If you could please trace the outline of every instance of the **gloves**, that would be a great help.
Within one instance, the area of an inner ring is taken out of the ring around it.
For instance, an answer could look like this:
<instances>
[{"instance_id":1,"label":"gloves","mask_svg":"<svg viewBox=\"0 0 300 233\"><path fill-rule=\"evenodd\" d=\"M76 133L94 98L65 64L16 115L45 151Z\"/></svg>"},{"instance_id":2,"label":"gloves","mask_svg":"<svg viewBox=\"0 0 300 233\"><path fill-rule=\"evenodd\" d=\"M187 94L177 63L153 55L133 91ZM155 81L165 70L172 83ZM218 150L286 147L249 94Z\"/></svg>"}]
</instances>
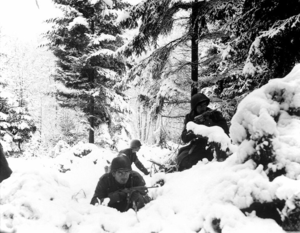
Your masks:
<instances>
[{"instance_id":1,"label":"gloves","mask_svg":"<svg viewBox=\"0 0 300 233\"><path fill-rule=\"evenodd\" d=\"M149 175L151 173L147 170L145 170L144 173L145 175Z\"/></svg>"},{"instance_id":2,"label":"gloves","mask_svg":"<svg viewBox=\"0 0 300 233\"><path fill-rule=\"evenodd\" d=\"M190 141L196 138L197 136L193 133L194 132L190 130L186 133L186 137L187 141Z\"/></svg>"},{"instance_id":3,"label":"gloves","mask_svg":"<svg viewBox=\"0 0 300 233\"><path fill-rule=\"evenodd\" d=\"M126 199L127 195L127 193L122 191L114 191L116 192L109 193L108 196L110 199L110 203L115 203L120 202Z\"/></svg>"},{"instance_id":4,"label":"gloves","mask_svg":"<svg viewBox=\"0 0 300 233\"><path fill-rule=\"evenodd\" d=\"M148 193L148 188L146 187L140 187L137 191L142 195L144 196L145 195Z\"/></svg>"}]
</instances>

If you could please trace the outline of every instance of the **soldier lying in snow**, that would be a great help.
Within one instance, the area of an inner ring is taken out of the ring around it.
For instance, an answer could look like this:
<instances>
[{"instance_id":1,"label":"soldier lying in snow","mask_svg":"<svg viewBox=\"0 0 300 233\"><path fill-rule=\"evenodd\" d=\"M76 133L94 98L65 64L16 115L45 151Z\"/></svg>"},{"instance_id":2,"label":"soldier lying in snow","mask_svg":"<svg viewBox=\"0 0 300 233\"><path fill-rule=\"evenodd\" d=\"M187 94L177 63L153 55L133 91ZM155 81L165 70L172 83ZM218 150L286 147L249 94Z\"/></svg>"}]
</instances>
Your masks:
<instances>
[{"instance_id":1,"label":"soldier lying in snow","mask_svg":"<svg viewBox=\"0 0 300 233\"><path fill-rule=\"evenodd\" d=\"M109 198L108 206L116 209L120 211L120 212L124 212L131 208L135 209L136 211L144 207L146 203L150 202L150 198L147 194L148 190L145 186L145 182L141 175L131 169L131 165L128 158L124 156L120 156L115 158L112 160L110 172L103 175L100 179L98 183L93 197L91 201L92 205L100 204L104 202L105 198Z\"/></svg>"},{"instance_id":2,"label":"soldier lying in snow","mask_svg":"<svg viewBox=\"0 0 300 233\"><path fill-rule=\"evenodd\" d=\"M198 93L192 97L191 102L191 112L185 116L184 127L181 138L184 143L190 143L189 145L184 147L180 148L176 160L177 165L179 166L178 170L180 171L191 168L191 167L204 158L207 158L210 162L213 158L213 150L208 147L208 140L207 138L195 135L192 131L187 131L186 127L188 122L192 121L197 124L201 125L210 126L220 126L228 136L229 130L226 121L222 115L221 112L208 108L210 101L208 97L201 93ZM214 148L220 153L221 153L220 148Z\"/></svg>"}]
</instances>

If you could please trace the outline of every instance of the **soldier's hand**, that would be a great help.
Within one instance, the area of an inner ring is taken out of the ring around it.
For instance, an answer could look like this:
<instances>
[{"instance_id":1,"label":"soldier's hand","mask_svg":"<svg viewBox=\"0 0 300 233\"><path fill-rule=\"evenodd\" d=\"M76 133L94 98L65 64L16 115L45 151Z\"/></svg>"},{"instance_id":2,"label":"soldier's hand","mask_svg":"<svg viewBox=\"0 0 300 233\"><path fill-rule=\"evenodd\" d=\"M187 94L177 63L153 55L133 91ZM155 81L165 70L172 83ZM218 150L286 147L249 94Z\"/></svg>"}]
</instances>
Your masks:
<instances>
[{"instance_id":1,"label":"soldier's hand","mask_svg":"<svg viewBox=\"0 0 300 233\"><path fill-rule=\"evenodd\" d=\"M146 187L140 187L137 191L142 195L146 195L148 192L148 188Z\"/></svg>"},{"instance_id":2,"label":"soldier's hand","mask_svg":"<svg viewBox=\"0 0 300 233\"><path fill-rule=\"evenodd\" d=\"M200 115L194 118L194 122L200 124L204 122L204 118L203 115Z\"/></svg>"},{"instance_id":3,"label":"soldier's hand","mask_svg":"<svg viewBox=\"0 0 300 233\"><path fill-rule=\"evenodd\" d=\"M114 203L119 202L125 199L126 199L127 195L127 193L122 190L118 190L120 191L116 191L108 194L109 199L110 197L110 202Z\"/></svg>"},{"instance_id":4,"label":"soldier's hand","mask_svg":"<svg viewBox=\"0 0 300 233\"><path fill-rule=\"evenodd\" d=\"M145 170L144 174L147 175L149 175L151 173L147 170Z\"/></svg>"},{"instance_id":5,"label":"soldier's hand","mask_svg":"<svg viewBox=\"0 0 300 233\"><path fill-rule=\"evenodd\" d=\"M207 126L212 126L213 122L212 119L208 118L207 118L205 123L206 123Z\"/></svg>"},{"instance_id":6,"label":"soldier's hand","mask_svg":"<svg viewBox=\"0 0 300 233\"><path fill-rule=\"evenodd\" d=\"M212 111L205 111L202 115L203 117L207 117L211 115L212 113Z\"/></svg>"},{"instance_id":7,"label":"soldier's hand","mask_svg":"<svg viewBox=\"0 0 300 233\"><path fill-rule=\"evenodd\" d=\"M190 130L186 133L186 137L188 141L190 141L196 138L196 136L192 130Z\"/></svg>"}]
</instances>

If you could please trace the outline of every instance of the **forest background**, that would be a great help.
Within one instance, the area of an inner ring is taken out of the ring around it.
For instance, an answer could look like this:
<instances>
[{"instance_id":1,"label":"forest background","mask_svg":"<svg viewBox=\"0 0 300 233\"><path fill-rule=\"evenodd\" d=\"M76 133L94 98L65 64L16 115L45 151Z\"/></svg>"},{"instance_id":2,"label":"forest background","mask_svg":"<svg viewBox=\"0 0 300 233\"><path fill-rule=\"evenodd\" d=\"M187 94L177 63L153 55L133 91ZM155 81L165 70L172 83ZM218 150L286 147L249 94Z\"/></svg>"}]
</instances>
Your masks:
<instances>
[{"instance_id":1,"label":"forest background","mask_svg":"<svg viewBox=\"0 0 300 233\"><path fill-rule=\"evenodd\" d=\"M168 147L170 142L180 143L180 135L183 125L183 116L189 112L189 100L194 92L203 92L211 98L212 108L217 108L224 114L230 126L230 120L235 112L239 102L252 91L267 83L270 79L284 77L299 60L299 19L300 7L298 1L270 0L255 1L251 0L214 0L208 1L152 0L128 3L117 0L89 1L72 0L36 1L32 0L27 2L38 14L32 14L19 4L15 15L1 6L1 22L11 21L9 28L0 27L0 134L7 151L15 155L25 153L36 157L40 151L47 151L61 141L73 145L81 141L118 149L133 138L139 138L145 143ZM40 29L35 22L47 20ZM15 25L13 19L17 19Z\"/></svg>"}]
</instances>

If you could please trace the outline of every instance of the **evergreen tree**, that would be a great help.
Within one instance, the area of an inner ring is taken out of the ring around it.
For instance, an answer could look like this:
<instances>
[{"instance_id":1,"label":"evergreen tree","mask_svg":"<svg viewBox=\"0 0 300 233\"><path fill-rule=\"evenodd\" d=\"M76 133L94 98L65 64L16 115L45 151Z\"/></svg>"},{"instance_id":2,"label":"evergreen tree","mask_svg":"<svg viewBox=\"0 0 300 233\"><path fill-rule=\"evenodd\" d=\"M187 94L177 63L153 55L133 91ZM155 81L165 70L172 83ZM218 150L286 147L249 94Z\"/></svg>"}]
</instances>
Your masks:
<instances>
[{"instance_id":1,"label":"evergreen tree","mask_svg":"<svg viewBox=\"0 0 300 233\"><path fill-rule=\"evenodd\" d=\"M184 114L189 110L189 106L190 96L198 92L200 88L199 84L203 85L204 80L201 75L217 57L215 53L215 47L211 40L221 38L227 35L222 31L220 26L209 20L209 16L213 10L229 2L224 0L202 1L189 0L191 1L166 0L158 1L151 0L149 1L143 1L131 9L129 16L122 23L129 27L134 27L138 26L138 33L126 47L123 52L128 56L134 57L137 54L137 64L132 68L127 81L132 83L141 90L137 98L152 114L152 118L149 122L155 121L161 117L166 118L163 120L158 120L160 123L155 127L157 130L171 127L163 127L159 124L165 124L167 120L172 125L182 123ZM241 1L233 0L229 3L238 3ZM146 55L146 58L140 61L138 59ZM233 10L231 15L238 13ZM166 133L158 132L160 136ZM178 126L179 131L183 128ZM200 74L197 72L200 68ZM140 20L140 24L136 23Z\"/></svg>"},{"instance_id":2,"label":"evergreen tree","mask_svg":"<svg viewBox=\"0 0 300 233\"><path fill-rule=\"evenodd\" d=\"M151 92L146 92L151 102L153 98L151 108L157 103L169 103L170 98L161 95L161 83L170 78L170 74L175 81L169 82L170 90L174 90L175 85L178 91L187 91L186 86L191 83L186 79L192 78L192 90L196 85L196 80L192 75L194 62L190 58L189 52L197 50L191 49L193 34L197 24L193 24L192 6L198 6L196 21L198 25L198 45L199 49L198 58L199 79L197 84L201 86L202 92L207 89L221 101L221 109L229 119L234 114L237 104L250 91L266 83L270 78L284 77L299 60L299 52L295 47L299 42L299 5L297 0L288 1L280 0L267 0L257 1L253 0L225 1L220 0L208 1L180 1L166 0L162 1L144 1L133 8L126 23L135 26L133 22L138 18L142 21L138 34L128 46L126 53L131 56L134 52L138 55L147 52L148 47L152 48L152 54L140 62L131 71L131 80L138 80L140 84L147 82L149 76L153 78ZM174 40L169 40L163 35L170 35L176 29L177 34ZM171 102L177 99L181 102L182 95L176 95ZM165 43L160 43L163 37ZM179 57L176 53L183 54ZM144 75L146 68L148 73Z\"/></svg>"},{"instance_id":3,"label":"evergreen tree","mask_svg":"<svg viewBox=\"0 0 300 233\"><path fill-rule=\"evenodd\" d=\"M11 72L10 67L14 67L14 70L16 70L19 64L12 64L9 62L13 59L11 54L2 53L4 54L0 54L0 72L1 70L0 79L0 134L1 140L11 147L7 147L7 151L17 151L22 152L22 144L29 141L36 130L35 122L34 121L28 110L28 103L26 100L24 93L25 92L23 83L16 80L13 72ZM24 80L25 76L23 73L18 73L19 80ZM3 38L0 37L1 42L4 42ZM3 51L3 47L1 45L1 51Z\"/></svg>"},{"instance_id":4,"label":"evergreen tree","mask_svg":"<svg viewBox=\"0 0 300 233\"><path fill-rule=\"evenodd\" d=\"M210 76L218 76L217 70L223 70L222 74L217 83L210 84L215 86L216 93L231 106L230 115L233 115L238 102L251 91L264 85L272 78L284 77L300 59L300 53L296 48L300 43L299 39L300 31L298 26L299 22L300 6L297 0L286 1L282 0L264 0L260 1L250 0L245 0L238 6L239 10L235 18L227 17L229 11L237 6L219 8L211 12L210 16L210 20L219 23L228 36L224 39L223 48L220 53L218 62L215 66L215 69L210 71Z\"/></svg>"},{"instance_id":5,"label":"evergreen tree","mask_svg":"<svg viewBox=\"0 0 300 233\"><path fill-rule=\"evenodd\" d=\"M157 74L161 73L172 53L177 47L188 44L191 58L185 65L189 65L191 68L191 74L190 76L192 81L191 88L191 95L192 95L198 92L198 72L199 58L198 45L200 41L209 38L223 35L221 32L217 33L215 29L209 31L208 26L207 19L211 11L223 4L228 4L228 2L223 0L204 1L192 0L188 1L172 0L165 0L159 1L151 0L149 1L144 1L132 8L130 13L130 17L124 20L123 24L133 27L136 26L137 19L141 20L141 24L139 28L139 33L128 46L124 53L129 56L134 53L140 55L153 46L154 52L141 64L142 66L153 60L159 60L160 64L152 65L154 71ZM176 30L177 36L172 40L167 40L167 42L162 45L158 43L162 36L167 36L174 32ZM228 1L236 4L241 1L235 0Z\"/></svg>"},{"instance_id":6,"label":"evergreen tree","mask_svg":"<svg viewBox=\"0 0 300 233\"><path fill-rule=\"evenodd\" d=\"M58 59L58 68L54 79L61 84L57 86L56 96L61 106L69 108L78 109L85 113L89 126L89 142L94 144L94 133L95 127L104 122L111 124L113 120L112 113L124 113L125 96L121 93L120 84L122 77L126 70L123 57L117 53L117 49L123 45L121 34L121 29L116 24L116 20L120 11L129 5L118 0L108 1L99 0L95 1L61 0L53 0L57 6L62 10L63 16L53 19L47 21L53 24L53 28L46 35L50 41L49 47Z\"/></svg>"},{"instance_id":7,"label":"evergreen tree","mask_svg":"<svg viewBox=\"0 0 300 233\"><path fill-rule=\"evenodd\" d=\"M20 151L22 151L21 145L25 142L28 142L31 137L36 130L36 127L33 120L28 111L26 101L23 100L21 101L16 98L14 94L10 93L6 88L7 86L3 81L0 84L0 136L2 140L9 144L15 143ZM16 149L9 149L13 151Z\"/></svg>"}]
</instances>

